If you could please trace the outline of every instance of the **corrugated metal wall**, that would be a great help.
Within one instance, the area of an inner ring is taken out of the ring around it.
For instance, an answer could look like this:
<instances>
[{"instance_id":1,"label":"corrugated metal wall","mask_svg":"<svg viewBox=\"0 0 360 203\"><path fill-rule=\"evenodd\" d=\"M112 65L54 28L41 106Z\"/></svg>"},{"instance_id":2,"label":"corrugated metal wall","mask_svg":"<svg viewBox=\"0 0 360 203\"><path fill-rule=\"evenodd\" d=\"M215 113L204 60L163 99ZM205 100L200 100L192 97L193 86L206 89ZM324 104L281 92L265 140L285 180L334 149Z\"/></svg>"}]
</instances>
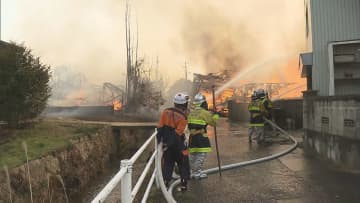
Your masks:
<instances>
[{"instance_id":1,"label":"corrugated metal wall","mask_svg":"<svg viewBox=\"0 0 360 203\"><path fill-rule=\"evenodd\" d=\"M312 35L313 61L313 89L319 91L319 95L325 96L329 94L329 80L328 46L328 42L351 40L356 40L360 39L360 0L311 0L311 13Z\"/></svg>"}]
</instances>

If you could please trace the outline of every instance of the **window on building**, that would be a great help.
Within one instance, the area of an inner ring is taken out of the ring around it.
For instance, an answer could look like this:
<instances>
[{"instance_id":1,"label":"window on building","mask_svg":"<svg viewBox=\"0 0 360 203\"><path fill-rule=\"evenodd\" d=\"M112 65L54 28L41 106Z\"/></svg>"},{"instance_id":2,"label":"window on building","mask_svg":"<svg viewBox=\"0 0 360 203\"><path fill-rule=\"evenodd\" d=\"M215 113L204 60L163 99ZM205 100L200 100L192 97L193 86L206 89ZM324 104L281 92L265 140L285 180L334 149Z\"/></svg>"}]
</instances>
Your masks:
<instances>
[{"instance_id":1,"label":"window on building","mask_svg":"<svg viewBox=\"0 0 360 203\"><path fill-rule=\"evenodd\" d=\"M356 43L334 44L333 49L334 74L334 81L335 95L349 95L360 94L360 42Z\"/></svg>"}]
</instances>

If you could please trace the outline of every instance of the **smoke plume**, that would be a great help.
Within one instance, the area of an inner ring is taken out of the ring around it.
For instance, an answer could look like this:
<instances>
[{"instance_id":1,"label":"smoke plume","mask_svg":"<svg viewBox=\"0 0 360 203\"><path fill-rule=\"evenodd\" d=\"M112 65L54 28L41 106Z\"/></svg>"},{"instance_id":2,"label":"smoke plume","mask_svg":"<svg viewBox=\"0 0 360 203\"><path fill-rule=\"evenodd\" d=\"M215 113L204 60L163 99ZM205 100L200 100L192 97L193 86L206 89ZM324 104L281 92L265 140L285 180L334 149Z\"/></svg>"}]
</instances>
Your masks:
<instances>
[{"instance_id":1,"label":"smoke plume","mask_svg":"<svg viewBox=\"0 0 360 203\"><path fill-rule=\"evenodd\" d=\"M183 40L185 51L189 55L190 61L200 61L205 69L209 72L217 72L224 69L239 69L249 61L254 60L252 57L254 52L257 52L257 40L247 30L247 25L239 21L239 24L234 24L222 13L212 6L208 5L196 5L188 8L185 13L182 31Z\"/></svg>"},{"instance_id":2,"label":"smoke plume","mask_svg":"<svg viewBox=\"0 0 360 203\"><path fill-rule=\"evenodd\" d=\"M264 82L274 79L273 75L278 74L277 79L289 80L289 76L282 75L282 72L287 71L286 67L289 60L297 56L300 51L304 50L305 42L302 1L289 1L285 0L263 1L244 0L242 1L230 0L222 3L214 0L201 0L186 7L181 31L184 51L192 61L199 63L205 70L205 72L217 72L224 69L231 69L238 72L262 61L271 59L277 63L272 62L261 67L256 76L256 77ZM279 62L277 58L285 58L282 56L289 56ZM255 76L253 77L248 80L253 80ZM301 78L298 76L291 76Z\"/></svg>"},{"instance_id":3,"label":"smoke plume","mask_svg":"<svg viewBox=\"0 0 360 203\"><path fill-rule=\"evenodd\" d=\"M305 31L303 0L228 0L224 1L214 0L131 0L131 5L133 32L139 27L139 56L146 56L148 63L154 63L158 55L160 60L160 73L164 75L168 85L172 84L177 80L184 77L183 65L185 60L189 63L189 72L194 73L202 73L215 72L227 68L241 70L266 58L275 58L280 55L291 53L295 56L304 48ZM38 0L34 1L22 0L10 0L3 2L4 17L3 36L5 40L11 40L24 43L33 49L35 54L41 57L44 63L55 67L64 65L84 74L90 83L101 84L106 81L116 84L124 83L126 70L125 37L124 23L125 0ZM273 64L261 69L267 77L273 77L275 70L282 74L276 77L285 79L289 77L282 67L275 69Z\"/></svg>"}]
</instances>

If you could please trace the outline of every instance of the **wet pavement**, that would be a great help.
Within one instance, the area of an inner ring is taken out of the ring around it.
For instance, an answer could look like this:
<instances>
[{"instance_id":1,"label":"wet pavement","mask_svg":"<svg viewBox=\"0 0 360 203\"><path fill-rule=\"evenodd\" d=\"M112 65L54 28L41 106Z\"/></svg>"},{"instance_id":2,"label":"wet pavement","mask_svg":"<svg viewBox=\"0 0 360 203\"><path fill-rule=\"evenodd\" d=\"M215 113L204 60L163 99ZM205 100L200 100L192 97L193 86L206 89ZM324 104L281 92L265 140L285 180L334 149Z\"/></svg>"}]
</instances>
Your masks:
<instances>
[{"instance_id":1,"label":"wet pavement","mask_svg":"<svg viewBox=\"0 0 360 203\"><path fill-rule=\"evenodd\" d=\"M360 184L360 174L345 172L323 162L317 159L305 156L302 148L298 148L286 156L267 162L222 172L222 178L217 174L209 175L208 178L199 181L191 180L189 183L189 190L184 193L174 191L174 196L178 203L281 203L356 203L360 202L360 194L358 187ZM281 136L273 136L270 143L264 146L258 146L255 142L248 144L247 129L246 124L241 124L227 121L227 119L220 119L217 130L222 165L231 164L263 157L282 151L290 147L293 144L285 137ZM205 169L217 167L217 163L213 130L209 126L209 134L213 148L213 152L209 153L205 165ZM160 191L153 187L148 203L166 203ZM112 203L119 202L120 192L120 183L113 191L108 198L106 202ZM134 182L144 166L145 161L141 161L134 166ZM300 143L302 139L302 131L291 131L291 133ZM106 184L108 178L96 187L98 191ZM95 194L91 194L87 199L81 202L88 202ZM141 202L137 199L142 196L143 192L139 192L136 202Z\"/></svg>"},{"instance_id":2,"label":"wet pavement","mask_svg":"<svg viewBox=\"0 0 360 203\"><path fill-rule=\"evenodd\" d=\"M360 183L360 175L352 173L339 171L328 165L323 163L316 159L306 157L302 149L299 148L284 157L267 162L223 172L221 177L217 174L211 175L206 179L199 181L192 180L189 184L189 189L186 193L174 192L175 199L179 202L187 202L206 203L210 202L219 203L241 202L248 203L307 203L336 202L353 203L360 202L360 194L358 187ZM248 141L246 124L229 123L226 119L222 119L217 127L220 152L222 165L230 164L262 157L276 153L286 149L293 143L286 141L285 137L277 136L272 138L273 143L266 146L259 146L255 143L249 144ZM212 135L213 152L208 155L205 168L212 168L217 166L215 147L213 136ZM297 139L301 141L302 131L291 132ZM150 202L164 202L155 194Z\"/></svg>"}]
</instances>

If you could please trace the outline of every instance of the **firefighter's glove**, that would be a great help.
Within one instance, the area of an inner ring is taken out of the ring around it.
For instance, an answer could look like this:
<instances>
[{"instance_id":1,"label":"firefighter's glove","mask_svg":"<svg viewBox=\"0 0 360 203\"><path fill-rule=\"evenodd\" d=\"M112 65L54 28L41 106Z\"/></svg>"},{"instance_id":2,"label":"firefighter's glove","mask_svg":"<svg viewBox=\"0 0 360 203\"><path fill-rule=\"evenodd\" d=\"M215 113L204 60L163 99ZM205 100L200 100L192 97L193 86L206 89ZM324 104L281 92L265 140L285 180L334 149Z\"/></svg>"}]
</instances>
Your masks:
<instances>
[{"instance_id":1,"label":"firefighter's glove","mask_svg":"<svg viewBox=\"0 0 360 203\"><path fill-rule=\"evenodd\" d=\"M185 150L183 150L181 151L182 155L187 156L189 156L189 150L187 149Z\"/></svg>"}]
</instances>

